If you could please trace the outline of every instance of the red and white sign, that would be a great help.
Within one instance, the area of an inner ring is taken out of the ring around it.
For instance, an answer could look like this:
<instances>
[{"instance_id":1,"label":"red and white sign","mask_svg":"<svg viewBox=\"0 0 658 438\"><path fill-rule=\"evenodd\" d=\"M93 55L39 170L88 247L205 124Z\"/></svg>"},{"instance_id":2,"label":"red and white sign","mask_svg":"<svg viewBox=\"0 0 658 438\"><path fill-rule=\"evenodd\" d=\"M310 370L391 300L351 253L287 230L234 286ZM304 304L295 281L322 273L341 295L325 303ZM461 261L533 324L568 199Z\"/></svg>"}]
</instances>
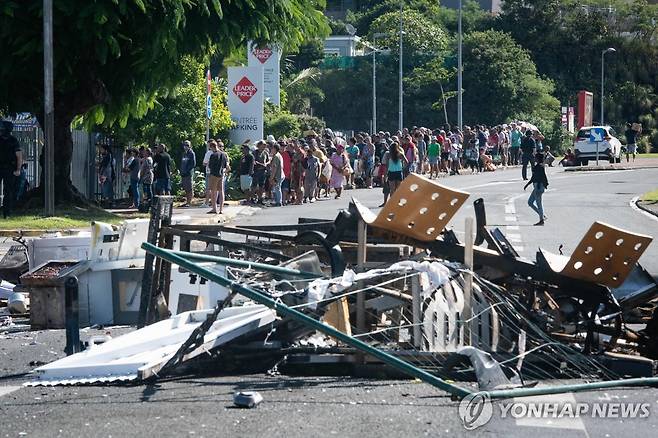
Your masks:
<instances>
[{"instance_id":1,"label":"red and white sign","mask_svg":"<svg viewBox=\"0 0 658 438\"><path fill-rule=\"evenodd\" d=\"M253 46L252 49L252 53L255 58L262 64L265 64L269 59L272 55L273 53L272 49L268 47L260 48Z\"/></svg>"},{"instance_id":2,"label":"red and white sign","mask_svg":"<svg viewBox=\"0 0 658 438\"><path fill-rule=\"evenodd\" d=\"M263 67L228 67L228 93L227 100L228 106L234 126L230 131L230 141L235 144L240 144L248 139L254 142L263 138L263 108L264 102Z\"/></svg>"},{"instance_id":3,"label":"red and white sign","mask_svg":"<svg viewBox=\"0 0 658 438\"><path fill-rule=\"evenodd\" d=\"M247 48L248 58L248 65L251 67L260 67L263 71L263 91L265 99L276 105L280 105L280 61L281 53L277 46L273 45L262 45L259 47L249 41Z\"/></svg>"},{"instance_id":4,"label":"red and white sign","mask_svg":"<svg viewBox=\"0 0 658 438\"><path fill-rule=\"evenodd\" d=\"M210 70L207 70L206 80L207 84L207 95L209 95L211 94L212 86L212 79Z\"/></svg>"},{"instance_id":5,"label":"red and white sign","mask_svg":"<svg viewBox=\"0 0 658 438\"><path fill-rule=\"evenodd\" d=\"M243 103L247 103L258 91L255 85L245 76L233 87L232 91Z\"/></svg>"}]
</instances>

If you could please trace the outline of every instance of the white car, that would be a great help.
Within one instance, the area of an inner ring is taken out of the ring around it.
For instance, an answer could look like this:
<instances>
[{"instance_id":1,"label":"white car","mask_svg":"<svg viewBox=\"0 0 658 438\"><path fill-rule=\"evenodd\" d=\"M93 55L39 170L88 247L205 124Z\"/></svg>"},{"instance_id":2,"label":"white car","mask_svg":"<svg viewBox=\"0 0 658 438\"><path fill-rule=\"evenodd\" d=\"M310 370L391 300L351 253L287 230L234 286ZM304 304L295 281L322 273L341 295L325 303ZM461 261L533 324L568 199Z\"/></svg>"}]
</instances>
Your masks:
<instances>
[{"instance_id":1,"label":"white car","mask_svg":"<svg viewBox=\"0 0 658 438\"><path fill-rule=\"evenodd\" d=\"M599 160L607 160L611 163L619 163L621 160L621 151L622 147L621 143L617 137L614 129L609 126L591 126L589 127L583 127L579 130L574 142L574 153L576 157L577 164L582 165L587 165L590 160L596 160L597 156L597 143L590 141L590 130L594 128L600 128L604 130L605 134L602 140L598 145L598 154Z\"/></svg>"}]
</instances>

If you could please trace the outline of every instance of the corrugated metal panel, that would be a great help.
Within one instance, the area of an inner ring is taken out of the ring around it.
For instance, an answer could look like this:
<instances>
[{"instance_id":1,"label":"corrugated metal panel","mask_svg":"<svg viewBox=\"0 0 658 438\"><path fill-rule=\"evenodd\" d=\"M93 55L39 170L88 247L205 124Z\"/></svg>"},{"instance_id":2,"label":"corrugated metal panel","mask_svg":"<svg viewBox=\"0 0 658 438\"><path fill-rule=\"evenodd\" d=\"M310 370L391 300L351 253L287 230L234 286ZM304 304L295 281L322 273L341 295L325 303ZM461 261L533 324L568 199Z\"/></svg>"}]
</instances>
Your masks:
<instances>
[{"instance_id":1,"label":"corrugated metal panel","mask_svg":"<svg viewBox=\"0 0 658 438\"><path fill-rule=\"evenodd\" d=\"M73 184L84 196L89 197L90 193L88 181L92 173L92 167L90 161L90 150L93 146L90 140L91 135L87 132L79 130L72 130L73 145L72 158L71 179Z\"/></svg>"}]
</instances>

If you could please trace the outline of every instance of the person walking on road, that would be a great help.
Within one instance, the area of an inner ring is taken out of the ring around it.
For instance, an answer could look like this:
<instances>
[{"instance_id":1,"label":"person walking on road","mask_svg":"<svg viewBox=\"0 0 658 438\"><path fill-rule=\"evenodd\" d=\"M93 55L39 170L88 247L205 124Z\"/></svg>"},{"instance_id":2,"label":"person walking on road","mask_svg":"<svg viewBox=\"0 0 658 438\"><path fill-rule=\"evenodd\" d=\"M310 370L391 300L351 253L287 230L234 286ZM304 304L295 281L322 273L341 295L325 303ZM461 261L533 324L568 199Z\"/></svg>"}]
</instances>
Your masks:
<instances>
[{"instance_id":1,"label":"person walking on road","mask_svg":"<svg viewBox=\"0 0 658 438\"><path fill-rule=\"evenodd\" d=\"M3 217L7 218L10 213L16 198L16 191L23 163L22 154L18 140L11 133L13 129L13 124L7 120L0 122L0 182L3 183L4 192L3 203Z\"/></svg>"},{"instance_id":2,"label":"person walking on road","mask_svg":"<svg viewBox=\"0 0 658 438\"><path fill-rule=\"evenodd\" d=\"M533 166L533 153L534 155L536 145L533 136L532 131L528 129L525 136L521 141L522 163L522 177L524 181L528 179L527 176L527 167L529 163Z\"/></svg>"},{"instance_id":3,"label":"person walking on road","mask_svg":"<svg viewBox=\"0 0 658 438\"><path fill-rule=\"evenodd\" d=\"M549 185L543 163L544 157L542 153L537 153L535 157L535 163L532 169L532 177L524 187L525 191L531 183L533 186L533 190L528 200L528 204L539 216L539 221L534 226L543 226L544 222L547 218L544 214L542 199L543 194Z\"/></svg>"}]
</instances>

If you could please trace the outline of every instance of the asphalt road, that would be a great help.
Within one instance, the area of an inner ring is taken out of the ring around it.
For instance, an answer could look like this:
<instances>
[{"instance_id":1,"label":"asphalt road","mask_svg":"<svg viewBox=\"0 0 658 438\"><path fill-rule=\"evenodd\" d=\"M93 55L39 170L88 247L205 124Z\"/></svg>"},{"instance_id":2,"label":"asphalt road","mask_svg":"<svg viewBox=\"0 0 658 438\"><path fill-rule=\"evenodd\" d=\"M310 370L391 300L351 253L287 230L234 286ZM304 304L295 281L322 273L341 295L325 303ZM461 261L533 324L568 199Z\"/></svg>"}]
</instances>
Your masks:
<instances>
[{"instance_id":1,"label":"asphalt road","mask_svg":"<svg viewBox=\"0 0 658 438\"><path fill-rule=\"evenodd\" d=\"M500 403L494 403L494 415L489 423L473 431L465 431L458 415L458 404L443 393L417 381L354 379L322 377L298 378L282 376L249 375L243 376L189 378L162 382L156 385L35 388L20 387L27 377L0 377L0 436L74 437L177 436L465 436L606 437L629 436L648 437L658 435L658 388L624 389L571 394L558 397L558 402L605 403L648 403L650 413L649 418L639 419L530 419L500 418ZM545 227L532 227L537 218L525 203L528 193L524 191L518 168L488 174L445 178L440 183L470 192L471 198L453 220L452 226L458 233L462 231L465 217L473 214L470 202L478 197L485 198L489 224L501 226L524 257L531 258L539 246L555 252L561 243L568 255L594 220L657 237L658 221L631 209L630 199L658 186L658 169L567 174L560 169L549 170L550 189L543 198L548 218ZM30 361L49 361L61 356L64 343L62 331L14 334L0 339L0 375L30 371ZM348 191L341 200L323 200L311 205L267 208L252 216L238 219L239 224L270 224L295 222L299 216L333 219L339 209L346 207L351 195L375 209L381 202L381 189ZM266 400L256 409L242 410L232 408L232 393L241 389L257 389ZM654 243L642 257L641 262L651 273L658 273L658 244Z\"/></svg>"}]
</instances>

